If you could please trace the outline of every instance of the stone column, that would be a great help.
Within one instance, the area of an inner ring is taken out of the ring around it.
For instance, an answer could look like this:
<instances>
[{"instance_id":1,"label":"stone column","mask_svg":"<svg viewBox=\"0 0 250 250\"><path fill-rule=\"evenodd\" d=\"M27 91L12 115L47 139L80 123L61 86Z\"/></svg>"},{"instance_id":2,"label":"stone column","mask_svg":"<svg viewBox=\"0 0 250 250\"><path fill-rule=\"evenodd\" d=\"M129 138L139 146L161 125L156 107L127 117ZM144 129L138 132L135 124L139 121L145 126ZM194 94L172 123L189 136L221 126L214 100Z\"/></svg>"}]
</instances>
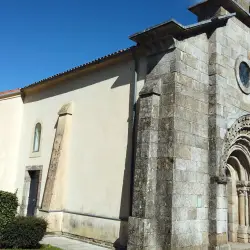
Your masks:
<instances>
[{"instance_id":1,"label":"stone column","mask_svg":"<svg viewBox=\"0 0 250 250\"><path fill-rule=\"evenodd\" d=\"M245 222L247 227L249 227L249 206L248 195L248 191L246 191L245 194L245 216L246 222Z\"/></svg>"},{"instance_id":2,"label":"stone column","mask_svg":"<svg viewBox=\"0 0 250 250\"><path fill-rule=\"evenodd\" d=\"M246 188L238 188L238 194L239 214L239 221L238 238L238 242L246 243L248 242L248 238L247 229L248 229L246 225Z\"/></svg>"},{"instance_id":3,"label":"stone column","mask_svg":"<svg viewBox=\"0 0 250 250\"><path fill-rule=\"evenodd\" d=\"M247 191L247 199L248 205L247 209L248 215L248 225L247 223L248 227L248 242L250 242L250 224L249 226L250 216L249 210L250 206L250 189L248 186Z\"/></svg>"}]
</instances>

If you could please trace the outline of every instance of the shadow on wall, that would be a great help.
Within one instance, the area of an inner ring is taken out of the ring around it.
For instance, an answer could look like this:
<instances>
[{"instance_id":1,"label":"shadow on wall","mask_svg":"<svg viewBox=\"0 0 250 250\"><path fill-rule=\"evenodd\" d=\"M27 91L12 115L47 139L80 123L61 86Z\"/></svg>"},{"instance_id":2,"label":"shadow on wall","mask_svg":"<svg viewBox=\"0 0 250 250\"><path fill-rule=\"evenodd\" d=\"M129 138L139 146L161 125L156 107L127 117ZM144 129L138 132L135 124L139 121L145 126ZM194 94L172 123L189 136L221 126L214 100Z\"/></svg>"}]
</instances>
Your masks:
<instances>
[{"instance_id":1,"label":"shadow on wall","mask_svg":"<svg viewBox=\"0 0 250 250\"><path fill-rule=\"evenodd\" d=\"M140 105L140 100L139 98L134 105L134 90L131 85L130 92L130 97L129 120L128 118L129 125L128 127L127 150L125 168L124 175L122 192L120 212L120 216L121 224L120 229L119 238L114 244L115 249L122 250L126 249L128 238L128 220L129 216L132 216L132 206L134 179L134 166L136 157L136 153L137 143L141 144L141 140L137 142L137 133ZM156 67L162 59L166 53L160 53L159 55L153 56L147 65L147 74L153 75L157 69ZM137 81L142 80L141 78ZM143 75L139 73L138 75Z\"/></svg>"},{"instance_id":2,"label":"shadow on wall","mask_svg":"<svg viewBox=\"0 0 250 250\"><path fill-rule=\"evenodd\" d=\"M42 100L48 98L63 94L90 86L96 84L100 84L105 81L111 79L117 78L113 84L111 88L112 89L129 84L131 80L131 76L133 73L133 61L132 60L123 62L113 65L108 66L102 69L93 71L88 73L80 73L74 76L65 78L61 80L57 80L57 84L47 83L50 87L42 90L42 91L29 95L24 98L24 103L30 103Z\"/></svg>"},{"instance_id":3,"label":"shadow on wall","mask_svg":"<svg viewBox=\"0 0 250 250\"><path fill-rule=\"evenodd\" d=\"M137 132L136 127L137 129L137 123L139 112L139 99L134 105L130 105L131 109L130 110L130 116L128 129L127 148L125 165L123 181L122 192L120 207L120 211L119 218L121 221L120 231L119 234L119 238L114 244L115 249L121 250L126 249L128 236L128 220L129 216L132 216L132 200L133 190L134 168L135 158L136 144ZM135 118L134 115L134 111L136 111ZM135 123L136 124L132 123L134 118Z\"/></svg>"},{"instance_id":4,"label":"shadow on wall","mask_svg":"<svg viewBox=\"0 0 250 250\"><path fill-rule=\"evenodd\" d=\"M127 245L128 237L128 220L129 216L132 216L132 201L133 191L134 169L135 159L137 136L137 123L139 115L140 103L139 98L137 101L137 94L138 88L135 89L133 83L136 75L132 74L130 89L129 106L128 123L127 144L125 166L123 180L121 200L119 218L121 222L120 227L119 238L115 241L113 245L115 249L120 250L126 249ZM137 72L138 76L137 82L143 80L142 75L140 67Z\"/></svg>"},{"instance_id":5,"label":"shadow on wall","mask_svg":"<svg viewBox=\"0 0 250 250\"><path fill-rule=\"evenodd\" d=\"M119 238L113 245L118 249L124 249L127 244L128 228L128 219L131 214L132 204L132 191L133 169L133 165L134 159L132 159L134 150L133 146L135 143L133 135L135 132L134 120L137 120L134 111L137 104L134 104L134 88L133 84L135 76L134 75L134 61L128 61L130 62L120 63L86 75L79 75L73 78L61 81L61 83L53 85L49 88L42 91L25 97L24 103L31 103L64 94L96 84L100 84L104 81L109 79L116 78L115 82L112 84L111 89L130 84L129 101L128 128L128 132L126 154L122 187L122 193L121 198L119 218L121 222ZM137 81L143 80L139 73ZM139 109L137 106L137 112Z\"/></svg>"}]
</instances>

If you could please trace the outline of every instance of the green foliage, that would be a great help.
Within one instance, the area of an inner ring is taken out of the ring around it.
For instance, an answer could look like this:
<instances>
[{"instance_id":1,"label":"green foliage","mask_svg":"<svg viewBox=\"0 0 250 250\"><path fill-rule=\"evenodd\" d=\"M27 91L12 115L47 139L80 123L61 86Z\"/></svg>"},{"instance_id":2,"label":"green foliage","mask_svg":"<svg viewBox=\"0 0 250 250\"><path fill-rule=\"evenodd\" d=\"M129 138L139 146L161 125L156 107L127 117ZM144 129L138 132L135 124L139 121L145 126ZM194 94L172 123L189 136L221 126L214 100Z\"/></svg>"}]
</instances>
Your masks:
<instances>
[{"instance_id":1,"label":"green foliage","mask_svg":"<svg viewBox=\"0 0 250 250\"><path fill-rule=\"evenodd\" d=\"M15 217L12 222L7 224L5 228L2 232L1 239L1 247L8 248L23 248L21 249L29 248L33 248L33 249L37 247L44 236L47 228L47 223L44 219L40 218L32 217Z\"/></svg>"},{"instance_id":2,"label":"green foliage","mask_svg":"<svg viewBox=\"0 0 250 250\"><path fill-rule=\"evenodd\" d=\"M16 194L11 193L2 191L0 191L0 232L13 220L16 214L17 209L18 205L18 199L16 195Z\"/></svg>"}]
</instances>

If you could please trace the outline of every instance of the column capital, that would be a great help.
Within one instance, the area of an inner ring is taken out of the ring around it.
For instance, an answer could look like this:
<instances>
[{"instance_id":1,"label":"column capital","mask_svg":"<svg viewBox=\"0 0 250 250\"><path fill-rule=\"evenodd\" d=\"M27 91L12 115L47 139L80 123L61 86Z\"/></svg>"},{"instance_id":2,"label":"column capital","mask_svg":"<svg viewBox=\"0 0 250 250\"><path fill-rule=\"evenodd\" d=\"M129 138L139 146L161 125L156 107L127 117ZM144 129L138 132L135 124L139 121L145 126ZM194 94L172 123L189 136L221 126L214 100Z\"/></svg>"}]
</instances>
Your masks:
<instances>
[{"instance_id":1,"label":"column capital","mask_svg":"<svg viewBox=\"0 0 250 250\"><path fill-rule=\"evenodd\" d=\"M247 194L247 188L245 187L239 187L241 188L237 188L237 192L240 197L242 194L242 196Z\"/></svg>"},{"instance_id":2,"label":"column capital","mask_svg":"<svg viewBox=\"0 0 250 250\"><path fill-rule=\"evenodd\" d=\"M245 187L249 186L249 182L247 181L237 181L236 185L237 187L238 188Z\"/></svg>"}]
</instances>

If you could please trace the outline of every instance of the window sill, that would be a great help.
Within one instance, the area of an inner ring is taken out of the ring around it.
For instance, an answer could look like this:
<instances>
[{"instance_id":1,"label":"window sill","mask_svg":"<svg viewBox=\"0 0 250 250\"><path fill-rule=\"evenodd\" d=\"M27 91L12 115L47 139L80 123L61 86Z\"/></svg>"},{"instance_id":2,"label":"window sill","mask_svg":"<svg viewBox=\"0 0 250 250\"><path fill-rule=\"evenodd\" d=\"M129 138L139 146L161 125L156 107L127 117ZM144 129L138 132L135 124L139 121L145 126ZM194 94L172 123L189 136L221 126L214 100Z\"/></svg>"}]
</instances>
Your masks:
<instances>
[{"instance_id":1,"label":"window sill","mask_svg":"<svg viewBox=\"0 0 250 250\"><path fill-rule=\"evenodd\" d=\"M37 152L33 152L30 154L30 158L37 158L41 156L41 152L39 151Z\"/></svg>"}]
</instances>

